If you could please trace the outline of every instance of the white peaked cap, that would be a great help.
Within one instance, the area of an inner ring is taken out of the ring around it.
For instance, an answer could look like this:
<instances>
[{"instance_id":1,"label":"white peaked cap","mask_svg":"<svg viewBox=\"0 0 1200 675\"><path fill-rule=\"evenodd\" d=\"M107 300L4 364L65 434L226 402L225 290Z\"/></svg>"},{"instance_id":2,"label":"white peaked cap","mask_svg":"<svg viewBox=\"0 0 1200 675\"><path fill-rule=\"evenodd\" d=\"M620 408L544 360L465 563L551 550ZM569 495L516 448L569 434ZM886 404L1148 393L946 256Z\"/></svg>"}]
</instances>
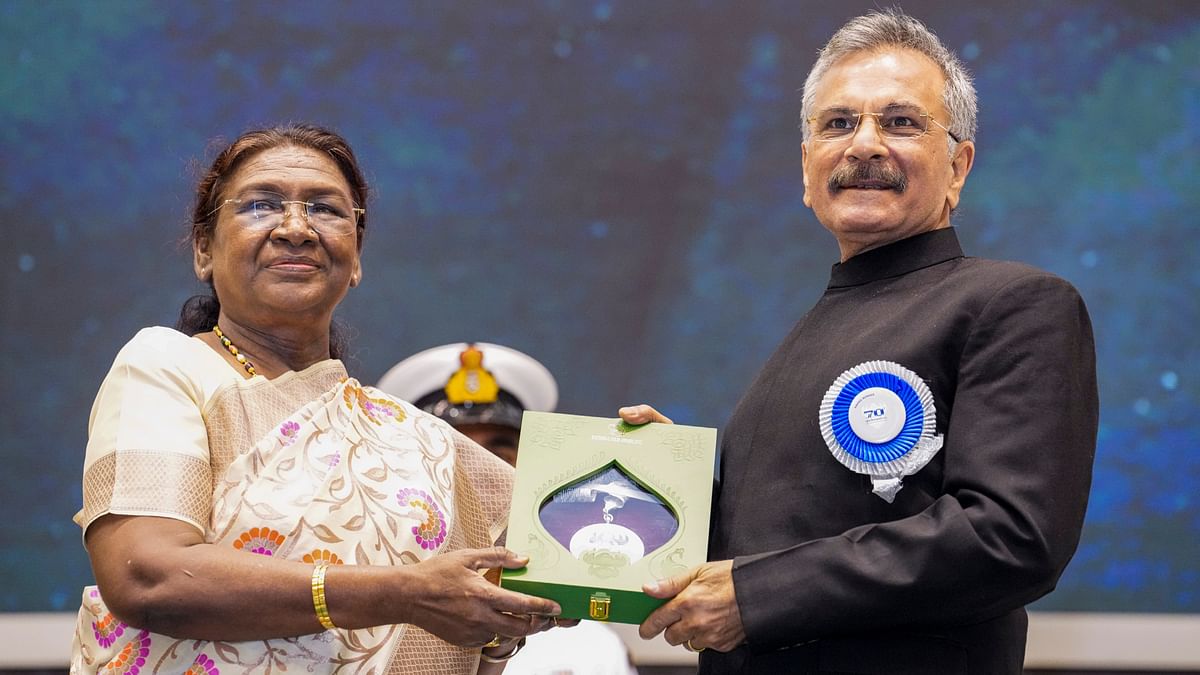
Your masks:
<instances>
[{"instance_id":1,"label":"white peaked cap","mask_svg":"<svg viewBox=\"0 0 1200 675\"><path fill-rule=\"evenodd\" d=\"M518 350L491 343L477 342L473 345L483 354L482 367L494 376L499 387L519 400L525 409L535 411L553 411L557 405L558 393L556 382L549 370L537 360ZM383 375L376 386L380 390L409 402L415 402L437 391L444 390L448 380L461 366L460 355L471 343L460 342L426 349L399 362Z\"/></svg>"}]
</instances>

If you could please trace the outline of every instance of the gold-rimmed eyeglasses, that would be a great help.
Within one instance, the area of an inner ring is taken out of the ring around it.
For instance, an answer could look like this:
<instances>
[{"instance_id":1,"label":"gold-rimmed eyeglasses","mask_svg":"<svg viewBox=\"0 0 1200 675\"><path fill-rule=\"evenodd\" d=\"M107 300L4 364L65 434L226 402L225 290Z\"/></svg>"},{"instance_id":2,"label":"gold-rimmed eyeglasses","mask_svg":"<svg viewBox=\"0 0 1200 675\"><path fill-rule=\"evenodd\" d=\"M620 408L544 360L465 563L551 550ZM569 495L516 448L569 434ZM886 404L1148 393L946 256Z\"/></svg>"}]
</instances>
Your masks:
<instances>
[{"instance_id":1,"label":"gold-rimmed eyeglasses","mask_svg":"<svg viewBox=\"0 0 1200 675\"><path fill-rule=\"evenodd\" d=\"M956 142L960 142L959 138L927 112L915 106L903 105L892 105L879 112L857 112L847 108L832 108L824 110L808 119L812 140L825 142L838 141L849 139L856 133L864 117L874 117L879 133L887 140L912 140L924 136L934 124L941 128Z\"/></svg>"},{"instance_id":2,"label":"gold-rimmed eyeglasses","mask_svg":"<svg viewBox=\"0 0 1200 675\"><path fill-rule=\"evenodd\" d=\"M290 209L297 206L300 215L309 226L320 234L330 236L344 236L356 233L359 216L365 213L365 209L356 207L351 202L340 196L324 196L311 201L285 199L284 195L271 192L255 191L243 194L237 198L224 200L212 213L232 204L234 210L234 218L240 227L257 231L272 231L283 223Z\"/></svg>"}]
</instances>

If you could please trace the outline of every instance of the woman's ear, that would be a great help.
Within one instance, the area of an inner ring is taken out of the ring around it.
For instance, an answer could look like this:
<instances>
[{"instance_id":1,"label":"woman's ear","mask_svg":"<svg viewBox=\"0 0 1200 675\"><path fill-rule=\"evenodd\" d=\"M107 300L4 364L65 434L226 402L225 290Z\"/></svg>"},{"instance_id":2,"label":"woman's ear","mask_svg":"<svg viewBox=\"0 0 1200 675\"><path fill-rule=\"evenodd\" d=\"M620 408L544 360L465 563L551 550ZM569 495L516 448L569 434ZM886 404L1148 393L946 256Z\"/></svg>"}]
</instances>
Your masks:
<instances>
[{"instance_id":1,"label":"woman's ear","mask_svg":"<svg viewBox=\"0 0 1200 675\"><path fill-rule=\"evenodd\" d=\"M354 270L350 280L350 287L354 289L361 281L363 272L362 269L361 257L365 232L365 228L359 226L357 233L356 249Z\"/></svg>"},{"instance_id":2,"label":"woman's ear","mask_svg":"<svg viewBox=\"0 0 1200 675\"><path fill-rule=\"evenodd\" d=\"M210 242L208 236L204 235L199 235L194 238L192 243L194 262L194 270L197 277L201 282L207 283L211 282L212 274L212 258L210 250Z\"/></svg>"}]
</instances>

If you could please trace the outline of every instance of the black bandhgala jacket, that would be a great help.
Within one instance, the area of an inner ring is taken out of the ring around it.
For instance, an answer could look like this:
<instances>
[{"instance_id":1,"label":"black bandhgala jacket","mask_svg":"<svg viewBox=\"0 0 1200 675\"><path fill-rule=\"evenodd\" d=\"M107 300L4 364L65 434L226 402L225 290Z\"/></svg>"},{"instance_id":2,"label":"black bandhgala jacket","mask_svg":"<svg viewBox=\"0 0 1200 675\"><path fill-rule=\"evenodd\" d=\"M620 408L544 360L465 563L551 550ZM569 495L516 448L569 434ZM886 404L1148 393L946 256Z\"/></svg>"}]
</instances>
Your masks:
<instances>
[{"instance_id":1,"label":"black bandhgala jacket","mask_svg":"<svg viewBox=\"0 0 1200 675\"><path fill-rule=\"evenodd\" d=\"M1087 311L1077 291L1063 279L1023 264L964 257L954 229L940 229L859 254L833 268L828 289L774 353L734 411L723 437L709 558L734 560L733 579L748 643L727 655L708 650L700 655L702 673L848 672L853 673L1021 673L1028 625L1025 605L1051 591L1077 547L1089 491L1099 417L1093 335ZM845 370L874 359L895 362L916 373L932 391L943 448L923 469L907 477L893 504L871 493L871 480L846 468L834 458L820 432L818 414L824 393Z\"/></svg>"}]
</instances>

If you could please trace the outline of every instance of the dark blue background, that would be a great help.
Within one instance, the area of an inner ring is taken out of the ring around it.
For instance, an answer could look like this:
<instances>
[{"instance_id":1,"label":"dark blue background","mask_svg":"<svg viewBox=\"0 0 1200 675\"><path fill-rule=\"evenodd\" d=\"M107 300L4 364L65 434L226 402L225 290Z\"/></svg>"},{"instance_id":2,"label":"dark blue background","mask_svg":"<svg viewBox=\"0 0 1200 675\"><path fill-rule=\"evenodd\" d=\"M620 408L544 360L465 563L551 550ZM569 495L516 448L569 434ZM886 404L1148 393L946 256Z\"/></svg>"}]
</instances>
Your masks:
<instances>
[{"instance_id":1,"label":"dark blue background","mask_svg":"<svg viewBox=\"0 0 1200 675\"><path fill-rule=\"evenodd\" d=\"M621 403L652 401L681 423L719 426L771 349L822 290L837 247L801 202L799 91L817 49L843 21L875 3L640 1L417 2L10 2L0 3L0 328L5 339L0 356L0 489L7 515L0 519L0 611L74 610L90 572L74 523L89 407L116 350L142 326L173 323L182 299L197 290L183 238L191 192L211 138L282 120L313 120L336 128L353 142L374 186L363 281L340 310L354 335L352 373L370 383L406 354L441 343L473 339L505 343L538 356L560 378L562 412L611 415ZM1102 424L1091 505L1080 551L1044 610L1200 612L1200 461L1197 214L1200 107L1200 5L1193 2L1089 2L903 3L963 56L977 77L981 108L977 162L956 221L969 254L1026 260L1074 281L1090 305L1097 331L1102 394Z\"/></svg>"}]
</instances>

